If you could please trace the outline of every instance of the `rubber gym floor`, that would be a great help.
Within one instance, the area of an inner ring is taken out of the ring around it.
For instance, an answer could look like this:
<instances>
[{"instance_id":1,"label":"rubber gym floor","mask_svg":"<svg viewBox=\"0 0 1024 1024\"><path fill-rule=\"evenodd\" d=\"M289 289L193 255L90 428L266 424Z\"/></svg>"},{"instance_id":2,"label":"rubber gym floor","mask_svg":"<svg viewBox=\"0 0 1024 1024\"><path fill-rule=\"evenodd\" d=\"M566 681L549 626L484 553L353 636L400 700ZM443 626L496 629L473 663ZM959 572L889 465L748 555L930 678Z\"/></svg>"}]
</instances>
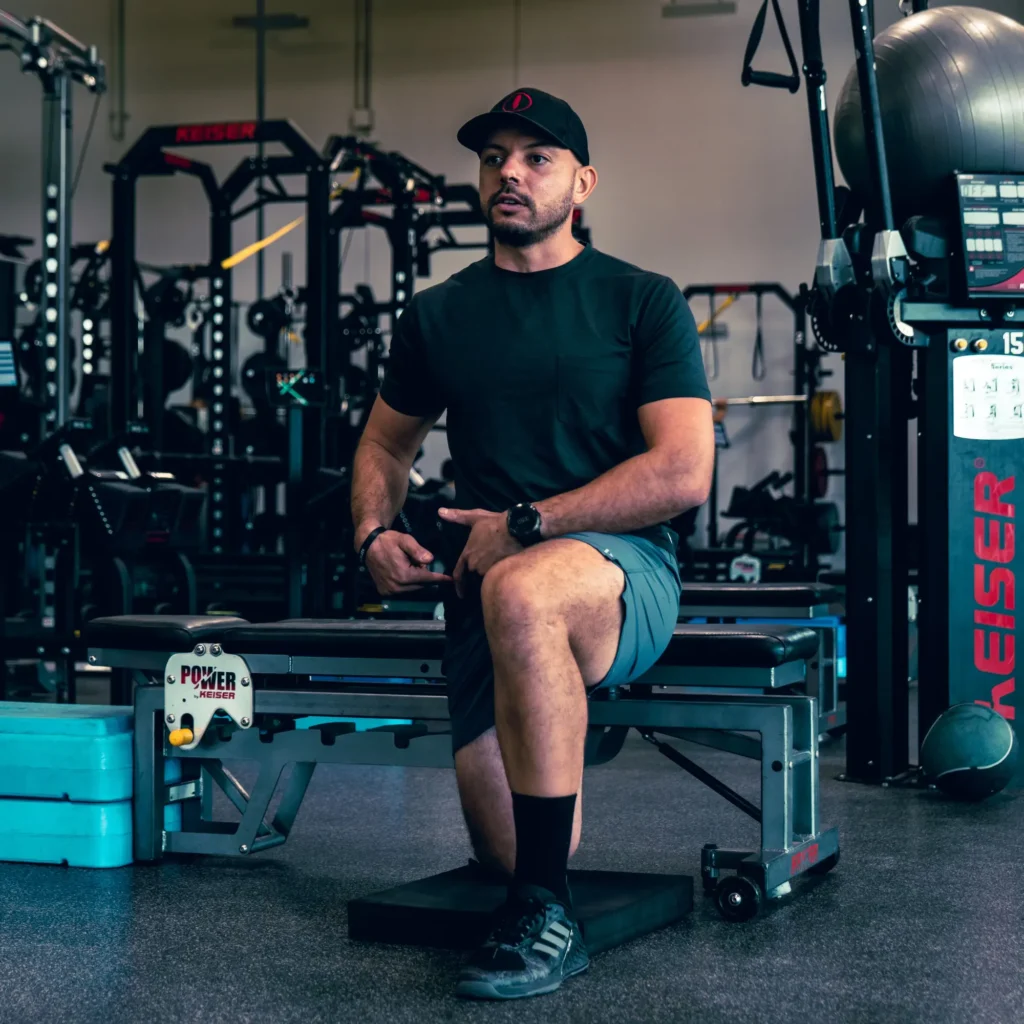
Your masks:
<instances>
[{"instance_id":1,"label":"rubber gym floor","mask_svg":"<svg viewBox=\"0 0 1024 1024\"><path fill-rule=\"evenodd\" d=\"M200 859L106 871L0 864L0 1019L8 1024L198 1022L205 1024L464 1021L697 1022L711 1024L798 1021L1007 1024L1024 1018L1024 945L1021 922L1024 888L1019 844L1024 818L1020 789L1011 789L979 805L953 804L935 793L866 787L834 780L845 765L841 741L822 750L822 805L826 821L842 826L842 861L836 870L749 924L727 924L701 895L689 920L595 957L590 971L551 996L505 1004L467 1004L451 995L462 954L428 949L355 943L347 940L346 901L461 864L468 854L451 771L320 766L288 844L249 861ZM705 840L736 847L756 843L756 825L636 738L612 764L587 771L584 842L573 866L699 875L699 851ZM756 765L695 746L687 752L752 800L758 797Z\"/></svg>"}]
</instances>

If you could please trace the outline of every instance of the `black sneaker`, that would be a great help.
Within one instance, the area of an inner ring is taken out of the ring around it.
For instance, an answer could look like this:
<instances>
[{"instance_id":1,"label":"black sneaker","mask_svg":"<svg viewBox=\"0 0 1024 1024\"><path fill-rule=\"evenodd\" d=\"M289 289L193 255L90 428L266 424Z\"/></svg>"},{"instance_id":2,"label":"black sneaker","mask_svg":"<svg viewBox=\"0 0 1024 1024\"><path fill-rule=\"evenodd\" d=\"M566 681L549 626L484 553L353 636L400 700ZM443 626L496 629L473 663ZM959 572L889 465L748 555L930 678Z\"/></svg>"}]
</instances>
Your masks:
<instances>
[{"instance_id":1,"label":"black sneaker","mask_svg":"<svg viewBox=\"0 0 1024 1024\"><path fill-rule=\"evenodd\" d=\"M589 965L589 957L578 925L564 905L546 890L533 887L519 887L502 910L495 927L482 948L461 972L455 994L464 998L502 1000L550 993L559 988L563 980L585 970Z\"/></svg>"}]
</instances>

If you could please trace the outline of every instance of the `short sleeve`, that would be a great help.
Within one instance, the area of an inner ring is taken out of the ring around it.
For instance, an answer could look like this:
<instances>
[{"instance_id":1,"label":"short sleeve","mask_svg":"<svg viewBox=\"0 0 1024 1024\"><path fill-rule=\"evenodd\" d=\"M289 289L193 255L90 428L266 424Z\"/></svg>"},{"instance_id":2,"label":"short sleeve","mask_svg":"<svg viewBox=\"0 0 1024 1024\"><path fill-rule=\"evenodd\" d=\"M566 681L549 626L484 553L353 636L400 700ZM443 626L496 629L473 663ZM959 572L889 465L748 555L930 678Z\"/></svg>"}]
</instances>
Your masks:
<instances>
[{"instance_id":1,"label":"short sleeve","mask_svg":"<svg viewBox=\"0 0 1024 1024\"><path fill-rule=\"evenodd\" d=\"M384 401L399 413L422 418L437 417L444 411L445 402L429 359L415 299L398 319L391 340L387 367L380 394Z\"/></svg>"},{"instance_id":2,"label":"short sleeve","mask_svg":"<svg viewBox=\"0 0 1024 1024\"><path fill-rule=\"evenodd\" d=\"M669 398L688 397L711 399L695 319L687 301L675 283L666 277L656 277L642 303L634 333L634 344L638 406Z\"/></svg>"}]
</instances>

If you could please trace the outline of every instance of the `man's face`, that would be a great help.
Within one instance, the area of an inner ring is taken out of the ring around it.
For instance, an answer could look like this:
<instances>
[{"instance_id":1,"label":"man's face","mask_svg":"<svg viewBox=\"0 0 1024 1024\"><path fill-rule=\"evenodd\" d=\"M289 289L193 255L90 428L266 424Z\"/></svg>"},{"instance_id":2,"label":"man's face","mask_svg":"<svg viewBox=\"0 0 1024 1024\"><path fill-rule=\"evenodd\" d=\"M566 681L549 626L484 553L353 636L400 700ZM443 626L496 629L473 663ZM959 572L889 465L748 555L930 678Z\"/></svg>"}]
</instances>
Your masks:
<instances>
[{"instance_id":1,"label":"man's face","mask_svg":"<svg viewBox=\"0 0 1024 1024\"><path fill-rule=\"evenodd\" d=\"M508 129L494 133L481 153L480 192L483 210L496 240L502 244L518 248L535 245L556 233L571 216L575 200L577 173L581 166L574 154L544 139Z\"/></svg>"}]
</instances>

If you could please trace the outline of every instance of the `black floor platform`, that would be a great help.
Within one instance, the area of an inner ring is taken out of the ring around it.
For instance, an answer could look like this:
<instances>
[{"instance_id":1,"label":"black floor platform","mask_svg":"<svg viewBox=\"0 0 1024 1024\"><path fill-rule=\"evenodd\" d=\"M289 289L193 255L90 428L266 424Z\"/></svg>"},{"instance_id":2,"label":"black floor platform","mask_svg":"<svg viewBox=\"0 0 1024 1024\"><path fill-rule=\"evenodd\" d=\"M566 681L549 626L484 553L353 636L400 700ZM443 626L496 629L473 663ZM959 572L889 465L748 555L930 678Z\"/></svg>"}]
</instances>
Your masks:
<instances>
[{"instance_id":1,"label":"black floor platform","mask_svg":"<svg viewBox=\"0 0 1024 1024\"><path fill-rule=\"evenodd\" d=\"M506 887L483 877L480 870L469 865L349 902L348 909L350 939L447 948L474 948L486 938L493 914L506 897ZM693 879L687 876L601 871L570 871L570 882L574 906L589 952L598 953L681 920L693 907Z\"/></svg>"}]
</instances>

